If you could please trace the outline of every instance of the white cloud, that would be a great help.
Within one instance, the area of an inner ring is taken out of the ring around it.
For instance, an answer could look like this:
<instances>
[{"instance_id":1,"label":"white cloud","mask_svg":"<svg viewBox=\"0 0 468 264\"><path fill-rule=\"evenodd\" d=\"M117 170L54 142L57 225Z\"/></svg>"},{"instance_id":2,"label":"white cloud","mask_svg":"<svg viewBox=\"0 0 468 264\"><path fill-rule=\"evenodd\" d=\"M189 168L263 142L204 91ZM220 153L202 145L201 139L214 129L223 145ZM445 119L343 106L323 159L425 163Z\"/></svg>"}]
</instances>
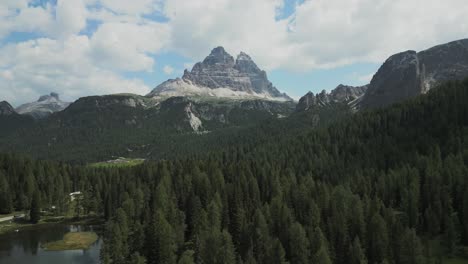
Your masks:
<instances>
[{"instance_id":1,"label":"white cloud","mask_svg":"<svg viewBox=\"0 0 468 264\"><path fill-rule=\"evenodd\" d=\"M86 27L86 23L88 12L85 0L58 0L56 6L53 6L49 3L43 6L28 6L28 1L19 1L15 4L8 2L0 3L0 39L7 36L10 32L30 32L41 33L47 36L54 37L66 37L78 33Z\"/></svg>"},{"instance_id":2,"label":"white cloud","mask_svg":"<svg viewBox=\"0 0 468 264\"><path fill-rule=\"evenodd\" d=\"M66 0L58 0L56 8L56 23L54 29L56 35L61 36L67 36L78 33L86 27L86 22L88 13L85 2L84 0L72 0L74 1Z\"/></svg>"},{"instance_id":3,"label":"white cloud","mask_svg":"<svg viewBox=\"0 0 468 264\"><path fill-rule=\"evenodd\" d=\"M290 17L277 20L288 0L150 0L59 0L56 5L48 4L40 6L27 5L33 0L1 0L0 5L0 96L18 101L21 96L28 99L53 90L63 91L70 98L81 95L118 92L132 92L144 93L148 89L142 80L123 78L123 73L144 71L151 72L155 64L155 57L162 52L173 51L193 61L202 60L212 48L222 44L233 56L242 50L250 54L261 68L308 71L319 68L331 68L361 62L381 62L394 53L409 49L419 50L457 39L468 37L468 6L465 0L348 0L308 0L296 5L296 10ZM10 32L33 32L41 36L39 39L7 45L1 42ZM98 21L97 29L88 36L80 35L88 27L91 20ZM149 17L166 17L167 22L154 22ZM361 81L369 80L369 76L355 76Z\"/></svg>"},{"instance_id":4,"label":"white cloud","mask_svg":"<svg viewBox=\"0 0 468 264\"><path fill-rule=\"evenodd\" d=\"M252 1L248 0L193 0L189 1L179 0L167 0L164 9L164 13L169 19L169 24L171 28L171 40L169 48L184 55L192 58L196 61L202 59L213 48L220 45L225 47L230 53L236 53L242 50L249 53L262 65L271 68L279 66L278 62L284 61L287 53L284 49L288 49L286 41L287 21L275 21L277 10L281 5L283 1L261 0Z\"/></svg>"},{"instance_id":5,"label":"white cloud","mask_svg":"<svg viewBox=\"0 0 468 264\"><path fill-rule=\"evenodd\" d=\"M380 62L393 53L409 49L424 49L433 45L465 37L468 23L464 16L468 11L468 6L464 0L457 0L441 1L435 0L398 0L386 1L360 0L345 1L331 0L315 0L305 2L297 7L293 22L295 30L288 35L289 42L297 45L297 52L303 59L303 65L298 64L297 66L310 68L319 67L325 68L365 61Z\"/></svg>"},{"instance_id":6,"label":"white cloud","mask_svg":"<svg viewBox=\"0 0 468 264\"><path fill-rule=\"evenodd\" d=\"M168 65L165 65L163 68L163 70L164 74L169 75L173 73L174 72L174 68Z\"/></svg>"},{"instance_id":7,"label":"white cloud","mask_svg":"<svg viewBox=\"0 0 468 264\"><path fill-rule=\"evenodd\" d=\"M36 7L28 6L27 1L14 1L8 0L8 1L0 3L0 40L13 32L38 32L45 33L52 22L51 9L50 5L43 7Z\"/></svg>"},{"instance_id":8,"label":"white cloud","mask_svg":"<svg viewBox=\"0 0 468 264\"><path fill-rule=\"evenodd\" d=\"M279 21L275 20L284 1L259 0L257 1L243 0L167 0L164 11L168 18L172 31L170 48L198 60L212 48L218 45L224 45L232 54L244 50L251 54L260 65L268 69L281 68L296 70L309 70L319 68L332 68L357 62L381 62L389 55L407 49L422 49L456 39L467 37L468 23L466 17L468 6L465 0L384 0L380 1L368 0L320 0L306 1L296 6L296 12L290 17Z\"/></svg>"},{"instance_id":9,"label":"white cloud","mask_svg":"<svg viewBox=\"0 0 468 264\"><path fill-rule=\"evenodd\" d=\"M136 71L151 71L154 64L154 59L149 55L158 53L166 44L168 37L168 29L167 25L159 23L152 22L144 24L122 23L106 23L100 26L91 39L91 47L92 57L99 66L117 70Z\"/></svg>"},{"instance_id":10,"label":"white cloud","mask_svg":"<svg viewBox=\"0 0 468 264\"><path fill-rule=\"evenodd\" d=\"M0 97L10 101L15 104L36 100L38 96L54 91L59 92L66 99L71 100L81 96L128 92L144 94L150 90L140 79L126 79L111 71L95 66L89 55L90 41L87 36L73 36L62 41L44 38L5 46L0 52L0 69L4 69L0 75Z\"/></svg>"}]
</instances>

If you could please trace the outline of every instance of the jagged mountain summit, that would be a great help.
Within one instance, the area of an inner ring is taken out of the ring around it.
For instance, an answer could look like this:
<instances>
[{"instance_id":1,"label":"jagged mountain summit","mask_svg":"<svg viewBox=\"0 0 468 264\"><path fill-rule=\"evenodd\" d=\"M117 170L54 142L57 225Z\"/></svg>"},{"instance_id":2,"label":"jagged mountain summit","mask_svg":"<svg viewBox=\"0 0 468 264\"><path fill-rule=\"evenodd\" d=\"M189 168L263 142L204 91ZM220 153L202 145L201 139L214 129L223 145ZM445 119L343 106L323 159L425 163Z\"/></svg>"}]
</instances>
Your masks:
<instances>
[{"instance_id":1,"label":"jagged mountain summit","mask_svg":"<svg viewBox=\"0 0 468 264\"><path fill-rule=\"evenodd\" d=\"M315 95L311 92L308 93L301 98L296 108L297 111L305 111L318 106L323 106L333 102L346 102L353 110L382 107L408 99L427 92L431 89L444 82L452 80L461 80L468 77L468 39L464 39L436 46L421 52L411 51L407 51L396 54L388 58L373 77L370 84L364 86L356 87L341 85L328 94L324 91Z\"/></svg>"},{"instance_id":2,"label":"jagged mountain summit","mask_svg":"<svg viewBox=\"0 0 468 264\"><path fill-rule=\"evenodd\" d=\"M296 107L296 111L306 111L313 108L327 105L331 103L346 103L354 108L356 104L362 97L365 93L368 87L367 85L354 87L341 84L338 86L329 93L327 93L324 89L321 93L315 94L309 91L307 94L300 99Z\"/></svg>"},{"instance_id":3,"label":"jagged mountain summit","mask_svg":"<svg viewBox=\"0 0 468 264\"><path fill-rule=\"evenodd\" d=\"M37 119L43 118L48 116L53 113L58 112L63 110L71 104L60 100L59 94L55 93L51 93L50 95L44 95L39 98L38 101L24 104L15 109L17 113L22 114L29 115Z\"/></svg>"},{"instance_id":4,"label":"jagged mountain summit","mask_svg":"<svg viewBox=\"0 0 468 264\"><path fill-rule=\"evenodd\" d=\"M177 96L209 97L218 98L247 99L261 99L281 101L293 101L289 96L277 90L268 79L266 72L260 69L251 58L250 56L242 52L235 59L225 51L223 47L217 47L211 51L210 55L201 62L196 63L191 71L185 70L182 78L171 79L159 85L147 96L157 99L162 99Z\"/></svg>"},{"instance_id":5,"label":"jagged mountain summit","mask_svg":"<svg viewBox=\"0 0 468 264\"><path fill-rule=\"evenodd\" d=\"M0 101L0 116L9 116L15 114L16 112L12 106L6 101L2 101L1 103Z\"/></svg>"},{"instance_id":6,"label":"jagged mountain summit","mask_svg":"<svg viewBox=\"0 0 468 264\"><path fill-rule=\"evenodd\" d=\"M372 108L381 107L413 97L425 93L434 87L446 81L453 80L461 80L468 76L468 39L464 39L436 46L424 51L418 52L412 50L396 54L387 59L372 79L368 90L360 103L360 107L367 108Z\"/></svg>"}]
</instances>

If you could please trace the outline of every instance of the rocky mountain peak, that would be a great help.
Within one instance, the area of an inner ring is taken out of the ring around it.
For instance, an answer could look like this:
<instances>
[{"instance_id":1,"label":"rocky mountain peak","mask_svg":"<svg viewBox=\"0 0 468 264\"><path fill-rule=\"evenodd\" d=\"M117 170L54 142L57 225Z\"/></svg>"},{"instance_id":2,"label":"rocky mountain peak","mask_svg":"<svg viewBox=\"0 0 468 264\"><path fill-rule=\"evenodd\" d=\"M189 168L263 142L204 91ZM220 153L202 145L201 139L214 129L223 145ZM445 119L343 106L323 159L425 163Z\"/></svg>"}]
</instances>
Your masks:
<instances>
[{"instance_id":1,"label":"rocky mountain peak","mask_svg":"<svg viewBox=\"0 0 468 264\"><path fill-rule=\"evenodd\" d=\"M331 91L330 95L333 101L344 102L348 101L352 101L364 95L368 87L368 85L362 86L351 86L340 84L335 89Z\"/></svg>"},{"instance_id":2,"label":"rocky mountain peak","mask_svg":"<svg viewBox=\"0 0 468 264\"><path fill-rule=\"evenodd\" d=\"M6 101L2 101L1 103L0 101L0 116L8 116L16 113L13 107Z\"/></svg>"},{"instance_id":3,"label":"rocky mountain peak","mask_svg":"<svg viewBox=\"0 0 468 264\"><path fill-rule=\"evenodd\" d=\"M300 99L298 104L296 108L297 111L306 111L315 107L325 106L334 103L345 103L349 105L354 108L355 101L360 99L365 93L367 89L367 85L365 86L356 86L358 87L344 85L340 84L328 94L324 89L319 93L315 95L310 91Z\"/></svg>"},{"instance_id":4,"label":"rocky mountain peak","mask_svg":"<svg viewBox=\"0 0 468 264\"><path fill-rule=\"evenodd\" d=\"M251 57L247 54L246 53L241 51L239 55L237 56L236 61L252 61Z\"/></svg>"},{"instance_id":5,"label":"rocky mountain peak","mask_svg":"<svg viewBox=\"0 0 468 264\"><path fill-rule=\"evenodd\" d=\"M264 73L266 79L266 73L265 73L261 70L260 70L253 60L252 60L250 56L243 52L241 52L237 57L236 61L235 68L241 72L246 73L251 73L260 74Z\"/></svg>"},{"instance_id":6,"label":"rocky mountain peak","mask_svg":"<svg viewBox=\"0 0 468 264\"><path fill-rule=\"evenodd\" d=\"M20 114L26 114L38 119L46 117L51 114L60 111L64 110L70 103L61 101L58 93L53 92L48 95L44 95L39 97L39 99L35 102L27 103L20 106L15 110Z\"/></svg>"},{"instance_id":7,"label":"rocky mountain peak","mask_svg":"<svg viewBox=\"0 0 468 264\"><path fill-rule=\"evenodd\" d=\"M209 56L208 56L204 59L203 64L208 65L223 64L227 64L229 65L234 64L234 58L228 53L227 53L223 47L219 46L219 47L214 48L211 52Z\"/></svg>"},{"instance_id":8,"label":"rocky mountain peak","mask_svg":"<svg viewBox=\"0 0 468 264\"><path fill-rule=\"evenodd\" d=\"M407 51L395 54L388 58L384 64L387 64L387 66L396 67L406 67L411 64L416 64L418 61L417 56L417 52L412 50Z\"/></svg>"},{"instance_id":9,"label":"rocky mountain peak","mask_svg":"<svg viewBox=\"0 0 468 264\"><path fill-rule=\"evenodd\" d=\"M410 50L393 55L386 60L372 79L367 92L358 107L371 108L381 107L413 97L425 93L434 87L443 82L450 80L459 80L468 77L468 39L464 39L445 44L439 45L424 51L418 52Z\"/></svg>"},{"instance_id":10,"label":"rocky mountain peak","mask_svg":"<svg viewBox=\"0 0 468 264\"><path fill-rule=\"evenodd\" d=\"M288 96L278 91L267 78L266 72L259 69L250 56L243 52L238 55L235 61L233 57L225 51L223 47L217 47L201 62L196 63L191 71L185 70L182 78L172 79L165 82L156 87L148 96L154 98L164 98L176 96L215 97L222 98L245 99L258 99L288 101L293 100Z\"/></svg>"},{"instance_id":11,"label":"rocky mountain peak","mask_svg":"<svg viewBox=\"0 0 468 264\"><path fill-rule=\"evenodd\" d=\"M312 108L317 105L317 99L313 92L310 91L302 97L300 99L296 107L296 110L299 111L306 111Z\"/></svg>"}]
</instances>

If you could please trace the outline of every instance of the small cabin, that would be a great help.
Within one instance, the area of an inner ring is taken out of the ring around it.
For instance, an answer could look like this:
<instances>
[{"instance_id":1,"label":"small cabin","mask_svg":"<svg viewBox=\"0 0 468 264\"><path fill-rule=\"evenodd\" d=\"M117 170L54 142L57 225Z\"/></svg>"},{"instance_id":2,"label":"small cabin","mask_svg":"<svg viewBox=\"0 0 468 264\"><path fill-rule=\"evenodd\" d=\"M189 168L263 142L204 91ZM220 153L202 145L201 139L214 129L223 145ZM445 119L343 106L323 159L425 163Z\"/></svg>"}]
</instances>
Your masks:
<instances>
[{"instance_id":1,"label":"small cabin","mask_svg":"<svg viewBox=\"0 0 468 264\"><path fill-rule=\"evenodd\" d=\"M69 194L70 196L70 200L73 201L82 195L83 194L79 191L75 192L73 192Z\"/></svg>"}]
</instances>

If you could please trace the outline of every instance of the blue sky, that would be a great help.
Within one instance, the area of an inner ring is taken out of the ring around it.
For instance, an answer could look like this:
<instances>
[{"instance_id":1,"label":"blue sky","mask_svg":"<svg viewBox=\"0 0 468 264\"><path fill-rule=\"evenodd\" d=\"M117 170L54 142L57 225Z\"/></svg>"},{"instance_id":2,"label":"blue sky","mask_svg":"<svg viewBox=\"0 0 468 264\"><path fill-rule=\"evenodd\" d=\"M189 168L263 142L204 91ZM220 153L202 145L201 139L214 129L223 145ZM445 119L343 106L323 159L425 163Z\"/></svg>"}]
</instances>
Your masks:
<instances>
[{"instance_id":1,"label":"blue sky","mask_svg":"<svg viewBox=\"0 0 468 264\"><path fill-rule=\"evenodd\" d=\"M266 70L270 79L277 88L295 98L299 98L308 91L318 92L335 88L338 84L357 85L367 84L384 60L394 53L410 49L422 50L438 44L466 37L468 5L462 0L448 0L443 2L435 0L397 0L380 2L377 6L374 0L343 1L339 0L193 0L72 0L3 0L0 4L0 100L8 100L14 105L36 100L38 96L52 91L60 93L64 99L72 101L82 96L126 92L145 94L165 80L182 76L184 69L203 59L215 46L224 46L234 57L241 51L247 52L261 68Z\"/></svg>"}]
</instances>

